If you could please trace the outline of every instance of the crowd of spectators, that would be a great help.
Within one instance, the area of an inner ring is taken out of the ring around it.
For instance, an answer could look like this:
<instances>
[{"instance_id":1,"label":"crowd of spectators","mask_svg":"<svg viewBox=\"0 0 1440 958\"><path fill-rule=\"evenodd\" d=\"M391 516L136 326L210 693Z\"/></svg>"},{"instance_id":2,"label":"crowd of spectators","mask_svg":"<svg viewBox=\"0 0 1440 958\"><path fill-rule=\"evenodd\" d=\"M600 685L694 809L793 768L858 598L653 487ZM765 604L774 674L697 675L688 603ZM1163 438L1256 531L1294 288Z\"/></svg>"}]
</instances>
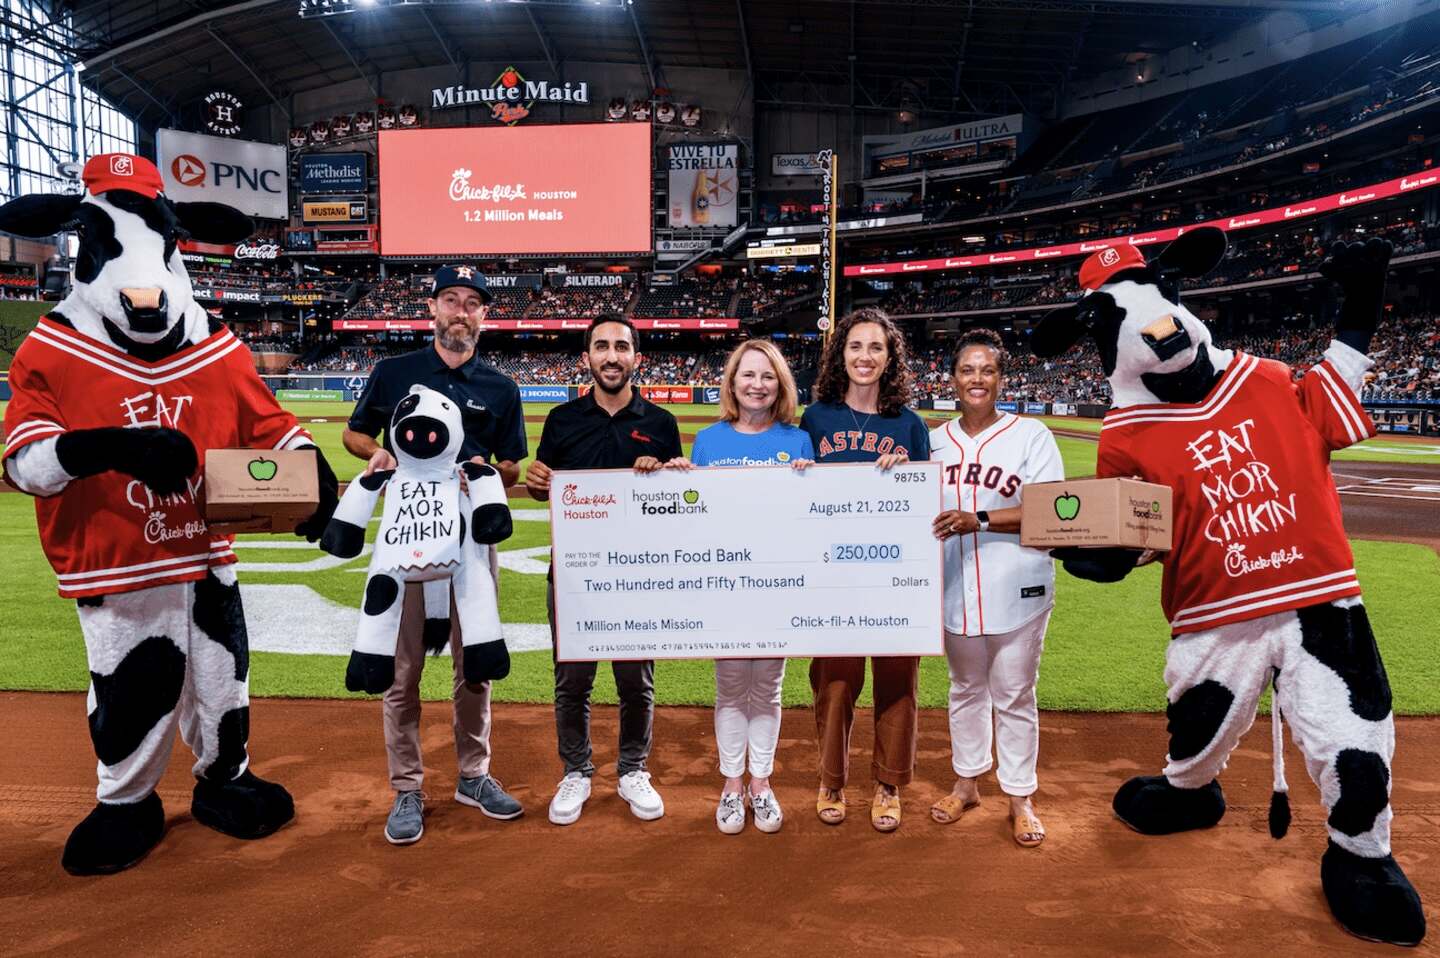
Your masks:
<instances>
[{"instance_id":1,"label":"crowd of spectators","mask_svg":"<svg viewBox=\"0 0 1440 958\"><path fill-rule=\"evenodd\" d=\"M531 302L525 316L539 318L592 318L602 313L624 312L632 294L632 287L626 284L606 287L558 288L544 287Z\"/></svg>"},{"instance_id":2,"label":"crowd of spectators","mask_svg":"<svg viewBox=\"0 0 1440 958\"><path fill-rule=\"evenodd\" d=\"M733 316L732 303L736 295L738 279L734 277L722 277L712 280L695 277L685 277L673 286L651 286L640 293L633 311L633 316L647 318L708 318Z\"/></svg>"}]
</instances>

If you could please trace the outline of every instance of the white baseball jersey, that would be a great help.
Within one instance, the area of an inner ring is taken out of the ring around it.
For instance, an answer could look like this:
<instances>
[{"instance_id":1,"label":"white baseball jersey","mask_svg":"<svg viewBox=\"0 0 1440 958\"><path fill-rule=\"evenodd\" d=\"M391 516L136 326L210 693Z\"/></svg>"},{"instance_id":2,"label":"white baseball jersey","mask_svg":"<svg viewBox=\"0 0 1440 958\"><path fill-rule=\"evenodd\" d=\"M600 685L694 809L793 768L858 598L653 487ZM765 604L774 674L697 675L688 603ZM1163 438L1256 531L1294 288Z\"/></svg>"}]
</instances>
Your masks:
<instances>
[{"instance_id":1,"label":"white baseball jersey","mask_svg":"<svg viewBox=\"0 0 1440 958\"><path fill-rule=\"evenodd\" d=\"M1054 605L1054 563L1047 551L1021 547L1018 533L979 532L948 537L944 544L944 626L950 633L974 636L1013 631ZM1024 484L1064 480L1063 464L1054 437L1042 422L1002 412L999 419L975 437L965 434L958 417L931 431L931 461L941 461L944 508L974 512L1019 507Z\"/></svg>"}]
</instances>

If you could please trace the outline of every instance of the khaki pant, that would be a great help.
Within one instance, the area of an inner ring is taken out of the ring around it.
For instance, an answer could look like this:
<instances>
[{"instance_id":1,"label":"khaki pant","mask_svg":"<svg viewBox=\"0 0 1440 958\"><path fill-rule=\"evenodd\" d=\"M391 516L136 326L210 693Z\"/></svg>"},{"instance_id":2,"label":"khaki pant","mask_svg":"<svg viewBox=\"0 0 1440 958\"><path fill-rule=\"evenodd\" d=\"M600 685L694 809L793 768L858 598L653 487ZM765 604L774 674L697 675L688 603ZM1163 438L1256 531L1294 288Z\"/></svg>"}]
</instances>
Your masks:
<instances>
[{"instance_id":1,"label":"khaki pant","mask_svg":"<svg viewBox=\"0 0 1440 958\"><path fill-rule=\"evenodd\" d=\"M875 719L872 769L876 781L895 788L911 782L916 758L918 657L877 657L871 659ZM810 675L815 704L821 785L829 789L843 789L848 776L849 743L856 703L864 686L866 660L862 657L817 658L811 662Z\"/></svg>"},{"instance_id":2,"label":"khaki pant","mask_svg":"<svg viewBox=\"0 0 1440 958\"><path fill-rule=\"evenodd\" d=\"M423 585L409 582L405 587L404 604L396 652L395 681L383 695L383 723L391 785L396 791L419 790L424 782L419 725L421 706L419 689L425 656L422 637L424 620ZM453 725L460 776L471 778L487 775L490 767L490 683L486 682L473 691L464 681L461 638L452 595L450 644L454 670Z\"/></svg>"}]
</instances>

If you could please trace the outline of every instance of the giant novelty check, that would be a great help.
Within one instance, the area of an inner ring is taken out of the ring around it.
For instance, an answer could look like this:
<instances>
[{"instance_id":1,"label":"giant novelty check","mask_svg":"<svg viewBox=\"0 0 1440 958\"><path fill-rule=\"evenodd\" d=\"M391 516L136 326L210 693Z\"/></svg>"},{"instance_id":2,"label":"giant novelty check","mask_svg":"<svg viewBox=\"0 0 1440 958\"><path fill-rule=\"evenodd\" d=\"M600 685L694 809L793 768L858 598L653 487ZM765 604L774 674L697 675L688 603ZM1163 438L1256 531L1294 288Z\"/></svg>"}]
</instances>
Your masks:
<instances>
[{"instance_id":1,"label":"giant novelty check","mask_svg":"<svg viewBox=\"0 0 1440 958\"><path fill-rule=\"evenodd\" d=\"M941 507L939 463L912 463L883 472L870 464L815 466L800 474L787 467L734 467L642 475L616 470L557 472L552 478L551 506L558 660L565 661L643 659L942 654L942 551L930 528Z\"/></svg>"}]
</instances>

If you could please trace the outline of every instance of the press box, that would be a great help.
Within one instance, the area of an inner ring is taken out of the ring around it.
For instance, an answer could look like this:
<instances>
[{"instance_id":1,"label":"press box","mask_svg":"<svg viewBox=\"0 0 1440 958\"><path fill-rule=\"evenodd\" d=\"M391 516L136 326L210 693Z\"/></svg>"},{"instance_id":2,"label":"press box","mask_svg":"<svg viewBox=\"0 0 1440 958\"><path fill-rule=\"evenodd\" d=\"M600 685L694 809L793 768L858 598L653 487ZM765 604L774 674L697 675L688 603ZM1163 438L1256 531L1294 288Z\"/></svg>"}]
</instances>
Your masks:
<instances>
[{"instance_id":1,"label":"press box","mask_svg":"<svg viewBox=\"0 0 1440 958\"><path fill-rule=\"evenodd\" d=\"M202 512L207 524L224 534L247 532L293 532L296 526L315 512L319 502L318 473L315 452L309 448L294 450L221 449L206 450L202 489Z\"/></svg>"},{"instance_id":2,"label":"press box","mask_svg":"<svg viewBox=\"0 0 1440 958\"><path fill-rule=\"evenodd\" d=\"M1041 549L1065 547L1121 547L1170 551L1172 541L1172 490L1167 486L1130 479L1089 479L1025 485L1022 490L1021 545Z\"/></svg>"}]
</instances>

